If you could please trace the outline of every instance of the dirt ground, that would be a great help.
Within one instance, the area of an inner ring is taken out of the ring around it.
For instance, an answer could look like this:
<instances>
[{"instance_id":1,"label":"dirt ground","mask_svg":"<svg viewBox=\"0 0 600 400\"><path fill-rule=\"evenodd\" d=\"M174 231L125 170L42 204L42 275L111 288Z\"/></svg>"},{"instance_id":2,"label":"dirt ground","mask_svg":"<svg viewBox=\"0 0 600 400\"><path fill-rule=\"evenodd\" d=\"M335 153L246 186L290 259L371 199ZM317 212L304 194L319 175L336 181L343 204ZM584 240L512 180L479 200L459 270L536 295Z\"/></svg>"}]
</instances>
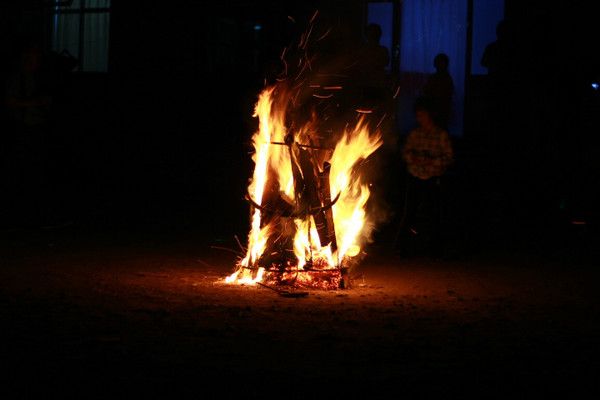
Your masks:
<instances>
[{"instance_id":1,"label":"dirt ground","mask_svg":"<svg viewBox=\"0 0 600 400\"><path fill-rule=\"evenodd\" d=\"M422 397L433 394L448 397L523 397L530 394L596 392L599 350L598 265L514 254L471 258L456 261L404 260L375 247L355 274L353 290L311 291L307 298L289 299L263 288L224 285L220 280L232 270L234 255L209 248L211 243L193 240L174 241L166 244L120 240L50 240L46 237L3 246L0 273L1 360L4 398L46 396L59 393L81 398L100 397L224 397L228 396L302 398L341 396L376 398Z\"/></svg>"}]
</instances>

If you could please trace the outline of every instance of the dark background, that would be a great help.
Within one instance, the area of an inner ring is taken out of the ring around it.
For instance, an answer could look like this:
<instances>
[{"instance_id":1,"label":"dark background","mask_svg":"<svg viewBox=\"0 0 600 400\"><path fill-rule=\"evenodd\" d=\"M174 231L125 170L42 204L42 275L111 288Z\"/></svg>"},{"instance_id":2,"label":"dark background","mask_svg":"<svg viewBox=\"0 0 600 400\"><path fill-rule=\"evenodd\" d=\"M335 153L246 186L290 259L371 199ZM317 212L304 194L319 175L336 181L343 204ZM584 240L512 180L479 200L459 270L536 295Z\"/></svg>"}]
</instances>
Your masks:
<instances>
[{"instance_id":1,"label":"dark background","mask_svg":"<svg viewBox=\"0 0 600 400\"><path fill-rule=\"evenodd\" d=\"M119 225L126 226L168 225L174 229L183 225L229 238L233 232L241 234L246 230L246 207L241 200L251 168L249 139L256 125L250 113L271 62L277 60L282 48L296 38L316 8L334 28L341 44L361 42L367 12L365 2L240 2L210 3L191 1L170 2L114 1L111 7L109 73L73 73L60 89L54 103L54 129L48 134L47 163L43 172L46 184L37 205L22 202L5 184L2 225L7 229L73 223L89 226ZM514 26L519 63L511 105L510 130L501 134L505 146L496 148L488 143L489 128L479 107L486 101L484 76L471 76L467 82L464 136L454 140L458 159L449 179L449 222L464 247L478 247L472 242L491 231L506 231L505 239L516 241L519 231L530 237L535 230L553 237L573 229L572 219L583 219L587 232L597 226L596 189L600 169L597 143L599 95L589 85L598 75L598 54L593 43L598 34L591 9L563 4L558 8L542 2L506 2L505 16ZM49 7L39 0L2 2L2 68L6 77L24 39L30 39L49 47ZM402 166L397 152L388 157L394 174L378 192L397 216L402 195ZM5 117L2 136L5 144L12 133ZM286 16L292 15L299 22L292 25ZM384 224L382 240L389 236ZM252 29L260 23L261 31Z\"/></svg>"},{"instance_id":2,"label":"dark background","mask_svg":"<svg viewBox=\"0 0 600 400\"><path fill-rule=\"evenodd\" d=\"M55 126L48 146L51 189L42 195L41 205L49 205L39 218L32 218L30 210L22 209L18 200L13 210L5 210L4 226L11 227L45 224L43 220L54 215L88 225L145 225L157 223L173 226L192 224L198 229L230 236L237 229L246 229L247 209L242 197L252 168L250 138L257 125L252 117L253 108L265 77L264 70L268 61L278 58L282 48L302 32L290 26L287 15L296 15L305 24L316 8L307 2L300 6L284 5L280 2L230 2L209 4L199 1L183 1L170 3L138 1L115 2L111 8L110 61L109 73L74 73L55 100ZM48 43L44 31L44 10L38 1L3 3L3 64L7 71L23 37ZM361 7L358 3L341 7L337 4L329 7L343 18L354 18L357 29L361 27ZM259 33L254 30L256 23L264 27ZM360 30L354 40L360 41ZM6 128L3 135L11 135Z\"/></svg>"}]
</instances>

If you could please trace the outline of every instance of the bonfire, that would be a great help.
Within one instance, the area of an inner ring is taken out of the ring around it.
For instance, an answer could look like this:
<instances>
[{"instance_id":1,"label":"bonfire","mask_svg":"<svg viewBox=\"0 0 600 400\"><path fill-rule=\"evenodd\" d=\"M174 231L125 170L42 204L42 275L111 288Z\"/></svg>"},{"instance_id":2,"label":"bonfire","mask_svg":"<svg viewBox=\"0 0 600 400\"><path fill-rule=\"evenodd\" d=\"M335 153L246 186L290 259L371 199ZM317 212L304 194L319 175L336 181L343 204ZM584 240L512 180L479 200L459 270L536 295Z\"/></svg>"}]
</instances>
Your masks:
<instances>
[{"instance_id":1,"label":"bonfire","mask_svg":"<svg viewBox=\"0 0 600 400\"><path fill-rule=\"evenodd\" d=\"M374 224L367 214L370 191L363 164L382 144L382 135L377 128L372 129L369 110L357 110L348 116L348 120L330 124L331 117L318 110L327 109L321 104L343 94L343 86L325 82L340 75L314 74L314 59L306 50L310 34L304 33L298 48L304 51L296 64L300 72L291 77L287 74L260 92L254 113L258 121L258 129L252 137L254 170L247 190L246 199L250 207L251 224L244 256L238 260L235 272L226 278L226 283L251 285L255 284L327 289L349 287L349 270L355 266L364 254L363 247L368 241ZM284 51L282 60L287 68Z\"/></svg>"}]
</instances>

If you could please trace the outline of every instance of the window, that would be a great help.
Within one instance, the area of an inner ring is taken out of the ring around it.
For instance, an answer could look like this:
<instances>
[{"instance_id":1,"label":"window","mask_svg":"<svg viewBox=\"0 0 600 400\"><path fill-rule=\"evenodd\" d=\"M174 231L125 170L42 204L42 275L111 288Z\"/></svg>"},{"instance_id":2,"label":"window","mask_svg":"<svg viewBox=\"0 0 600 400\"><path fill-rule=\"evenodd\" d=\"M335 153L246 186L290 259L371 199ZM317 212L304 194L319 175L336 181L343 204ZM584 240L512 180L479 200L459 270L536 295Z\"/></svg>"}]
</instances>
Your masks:
<instances>
[{"instance_id":1,"label":"window","mask_svg":"<svg viewBox=\"0 0 600 400\"><path fill-rule=\"evenodd\" d=\"M89 72L107 72L108 66L110 7L110 0L61 0L53 3L52 24L53 29L52 48L59 53L65 50L79 60L79 70Z\"/></svg>"}]
</instances>

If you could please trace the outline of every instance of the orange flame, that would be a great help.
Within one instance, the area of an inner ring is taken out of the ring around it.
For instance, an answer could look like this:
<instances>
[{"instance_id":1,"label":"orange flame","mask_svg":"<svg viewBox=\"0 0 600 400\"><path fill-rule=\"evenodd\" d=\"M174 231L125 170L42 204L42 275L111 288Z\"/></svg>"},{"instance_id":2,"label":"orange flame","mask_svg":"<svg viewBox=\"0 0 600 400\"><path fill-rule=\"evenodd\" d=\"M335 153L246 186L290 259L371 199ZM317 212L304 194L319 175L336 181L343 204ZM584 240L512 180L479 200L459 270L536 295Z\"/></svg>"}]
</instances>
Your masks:
<instances>
[{"instance_id":1,"label":"orange flame","mask_svg":"<svg viewBox=\"0 0 600 400\"><path fill-rule=\"evenodd\" d=\"M343 132L329 159L330 167L330 191L333 198L339 194L339 198L332 208L338 249L333 253L330 245L322 246L313 217L309 216L304 219L294 219L293 251L297 261L296 268L301 271L310 259L313 265L317 264L322 268L337 268L346 260L357 256L368 238L373 225L369 222L365 207L370 195L368 185L364 183L355 167L382 145L381 132L370 133L363 114L354 127ZM259 128L253 137L255 169L247 192L256 204L262 205L269 176L276 177L282 199L291 205L295 203L294 177L290 152L295 150L295 146L290 147L277 144L284 142L288 131L285 118L287 97L281 95L276 96L275 87L264 89L260 96L255 108L254 116L259 118ZM225 279L225 283L252 284L262 281L268 273L258 262L265 251L270 236L276 233L276 220L265 222L259 209L255 208L252 217L246 256L239 262L238 268L234 273ZM301 144L312 127L308 124L293 132L294 140ZM278 97L284 97L283 105L273 103ZM306 275L301 279L310 280L310 275Z\"/></svg>"}]
</instances>

